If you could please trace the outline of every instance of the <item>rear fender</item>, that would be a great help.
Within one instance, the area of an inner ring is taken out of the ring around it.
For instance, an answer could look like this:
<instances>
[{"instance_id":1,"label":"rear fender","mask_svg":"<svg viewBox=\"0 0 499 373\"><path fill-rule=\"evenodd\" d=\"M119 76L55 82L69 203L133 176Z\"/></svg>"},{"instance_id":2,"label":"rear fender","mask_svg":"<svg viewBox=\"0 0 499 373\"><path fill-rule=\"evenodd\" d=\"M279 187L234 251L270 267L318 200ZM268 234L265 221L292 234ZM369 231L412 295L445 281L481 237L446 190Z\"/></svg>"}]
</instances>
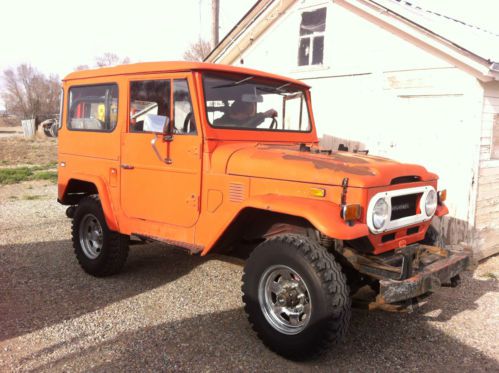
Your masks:
<instances>
[{"instance_id":1,"label":"rear fender","mask_svg":"<svg viewBox=\"0 0 499 373\"><path fill-rule=\"evenodd\" d=\"M109 191L108 192L107 184L98 176L82 174L74 174L73 172L71 179L64 184L59 184L59 188L64 189L59 191L59 196L64 196L68 185L70 180L78 180L94 184L98 192L99 197L100 201L103 211L106 222L110 230L119 231L118 223L113 209Z\"/></svg>"}]
</instances>

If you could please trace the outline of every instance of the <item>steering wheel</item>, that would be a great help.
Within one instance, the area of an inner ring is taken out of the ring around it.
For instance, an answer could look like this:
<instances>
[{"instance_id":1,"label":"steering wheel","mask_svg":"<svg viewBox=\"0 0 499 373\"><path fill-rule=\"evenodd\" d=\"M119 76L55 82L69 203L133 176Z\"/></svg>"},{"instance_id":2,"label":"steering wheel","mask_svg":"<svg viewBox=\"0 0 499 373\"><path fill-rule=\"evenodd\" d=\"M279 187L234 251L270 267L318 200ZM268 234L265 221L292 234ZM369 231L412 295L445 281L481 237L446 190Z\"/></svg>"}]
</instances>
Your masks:
<instances>
[{"instance_id":1,"label":"steering wheel","mask_svg":"<svg viewBox=\"0 0 499 373\"><path fill-rule=\"evenodd\" d=\"M193 117L193 113L192 111L187 114L183 124L183 128L182 129L183 133L189 133L189 125Z\"/></svg>"},{"instance_id":2,"label":"steering wheel","mask_svg":"<svg viewBox=\"0 0 499 373\"><path fill-rule=\"evenodd\" d=\"M277 120L275 116L273 118L272 116L272 120L271 123L269 127L269 129L277 129Z\"/></svg>"}]
</instances>

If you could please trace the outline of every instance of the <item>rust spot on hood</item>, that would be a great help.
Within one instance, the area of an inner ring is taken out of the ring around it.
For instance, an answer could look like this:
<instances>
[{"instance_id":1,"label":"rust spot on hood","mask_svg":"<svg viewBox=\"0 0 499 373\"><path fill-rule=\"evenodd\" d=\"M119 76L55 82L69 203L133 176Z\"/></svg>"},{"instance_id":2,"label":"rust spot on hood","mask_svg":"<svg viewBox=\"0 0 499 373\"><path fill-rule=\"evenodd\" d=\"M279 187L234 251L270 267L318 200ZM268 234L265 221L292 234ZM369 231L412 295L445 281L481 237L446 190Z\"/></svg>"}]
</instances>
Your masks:
<instances>
[{"instance_id":1,"label":"rust spot on hood","mask_svg":"<svg viewBox=\"0 0 499 373\"><path fill-rule=\"evenodd\" d=\"M356 175L369 176L375 176L376 174L373 170L366 166L362 166L356 165L352 166L337 160L333 157L331 160L317 157L301 155L296 155L284 154L281 158L288 160L311 162L316 169L326 169L331 170L337 172L342 172ZM346 156L344 162L352 162L350 157ZM367 161L364 163L368 163Z\"/></svg>"},{"instance_id":2,"label":"rust spot on hood","mask_svg":"<svg viewBox=\"0 0 499 373\"><path fill-rule=\"evenodd\" d=\"M333 161L344 162L354 163L361 164L365 164L370 163L368 159L361 156L357 156L352 154L351 155L347 155L336 153L334 153L330 156Z\"/></svg>"}]
</instances>

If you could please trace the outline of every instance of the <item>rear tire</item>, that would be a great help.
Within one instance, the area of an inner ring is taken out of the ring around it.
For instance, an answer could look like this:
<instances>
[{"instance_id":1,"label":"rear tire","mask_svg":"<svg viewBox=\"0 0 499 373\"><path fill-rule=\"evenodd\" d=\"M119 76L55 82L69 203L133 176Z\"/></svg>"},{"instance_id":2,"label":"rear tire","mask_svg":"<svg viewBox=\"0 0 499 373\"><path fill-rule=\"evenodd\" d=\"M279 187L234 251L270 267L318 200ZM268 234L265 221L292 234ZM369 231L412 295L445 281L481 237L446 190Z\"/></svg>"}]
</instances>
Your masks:
<instances>
[{"instance_id":1,"label":"rear tire","mask_svg":"<svg viewBox=\"0 0 499 373\"><path fill-rule=\"evenodd\" d=\"M112 231L108 228L98 196L94 195L82 199L77 207L73 217L72 228L72 238L75 254L78 261L83 270L89 274L98 277L110 276L119 272L125 263L129 252L129 237L118 232Z\"/></svg>"},{"instance_id":2,"label":"rear tire","mask_svg":"<svg viewBox=\"0 0 499 373\"><path fill-rule=\"evenodd\" d=\"M246 263L243 276L243 300L249 321L259 337L267 347L281 355L294 360L306 359L325 351L331 344L343 340L348 328L351 314L351 303L346 277L332 255L316 242L304 236L293 234L285 234L272 237L261 244L254 250Z\"/></svg>"}]
</instances>

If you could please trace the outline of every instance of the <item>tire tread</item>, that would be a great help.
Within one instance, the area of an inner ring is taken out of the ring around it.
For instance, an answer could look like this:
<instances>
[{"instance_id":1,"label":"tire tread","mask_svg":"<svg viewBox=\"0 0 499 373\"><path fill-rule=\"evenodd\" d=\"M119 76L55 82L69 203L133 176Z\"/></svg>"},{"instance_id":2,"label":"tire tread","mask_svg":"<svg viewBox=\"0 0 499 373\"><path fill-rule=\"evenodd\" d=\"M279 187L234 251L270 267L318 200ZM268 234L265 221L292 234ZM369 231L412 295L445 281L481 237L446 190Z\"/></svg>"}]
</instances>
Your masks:
<instances>
[{"instance_id":1,"label":"tire tread","mask_svg":"<svg viewBox=\"0 0 499 373\"><path fill-rule=\"evenodd\" d=\"M102 227L105 231L107 243L107 255L106 259L98 269L90 271L84 263L84 259L79 251L79 221L73 218L71 232L74 251L79 264L86 272L97 277L103 277L113 275L120 272L127 259L129 251L129 237L120 233L110 230L104 220L104 226ZM98 195L91 195L83 198L76 209L85 209L86 208L91 210L97 208L103 217L101 204Z\"/></svg>"},{"instance_id":2,"label":"tire tread","mask_svg":"<svg viewBox=\"0 0 499 373\"><path fill-rule=\"evenodd\" d=\"M295 234L284 234L271 237L261 244L262 249L271 249L272 244L279 242L286 244L291 250L295 250L305 257L312 266L320 278L322 288L333 310L331 316L326 323L324 332L314 346L309 346L302 351L299 355L295 354L290 357L299 360L316 356L325 352L331 344L335 344L340 342L344 339L350 322L351 314L351 306L350 291L348 286L346 277L343 272L341 266L328 251L317 242L301 235ZM278 353L286 356L286 351L280 350L271 344L267 340L255 321L254 315L252 315L248 306L249 300L245 291L246 285L249 280L245 270L242 279L243 301L246 314L253 329L266 346Z\"/></svg>"}]
</instances>

